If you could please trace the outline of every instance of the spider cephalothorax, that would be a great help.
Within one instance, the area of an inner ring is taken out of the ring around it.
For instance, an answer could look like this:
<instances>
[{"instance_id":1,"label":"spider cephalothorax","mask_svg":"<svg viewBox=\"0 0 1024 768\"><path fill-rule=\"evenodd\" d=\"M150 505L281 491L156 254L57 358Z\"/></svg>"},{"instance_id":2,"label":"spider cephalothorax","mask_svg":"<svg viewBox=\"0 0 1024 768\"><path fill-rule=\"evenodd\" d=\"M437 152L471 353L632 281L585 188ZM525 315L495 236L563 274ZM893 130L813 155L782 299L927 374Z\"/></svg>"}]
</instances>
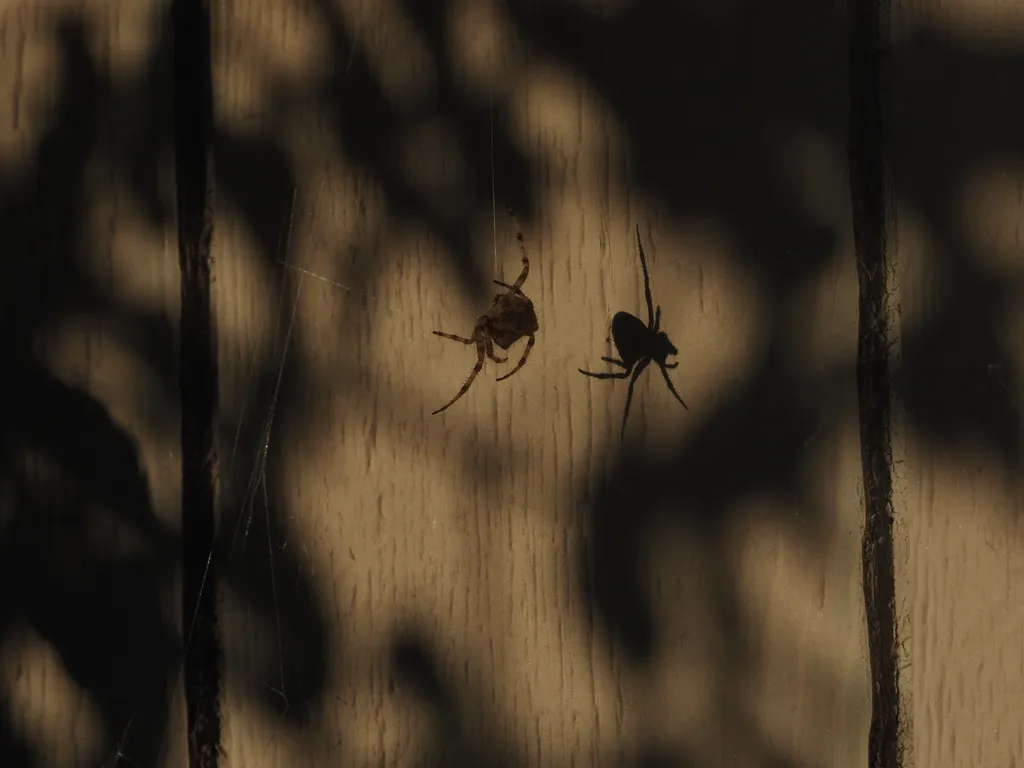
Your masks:
<instances>
[{"instance_id":1,"label":"spider cephalothorax","mask_svg":"<svg viewBox=\"0 0 1024 768\"><path fill-rule=\"evenodd\" d=\"M645 255L637 225L636 237L643 272L646 301L649 319L647 324L632 314L620 311L612 318L612 338L622 360L602 356L603 361L616 365L625 369L621 372L596 373L579 369L583 375L600 379L626 379L632 373L628 390L620 438L623 439L635 383L640 375L652 361L658 366L671 392L684 408L689 409L674 387L667 370L676 368L678 363L666 363L668 355L677 355L678 351L665 332L660 330L661 307L654 308L653 304Z\"/></svg>"},{"instance_id":2,"label":"spider cephalothorax","mask_svg":"<svg viewBox=\"0 0 1024 768\"><path fill-rule=\"evenodd\" d=\"M494 355L494 345L506 350L519 339L528 336L528 342L521 359L511 371L496 380L501 381L513 375L524 365L535 342L535 334L539 327L533 303L521 290L529 273L529 261L526 254L523 236L512 213L516 228L516 237L521 251L522 271L513 285L496 280L492 282L507 289L504 293L496 295L489 310L478 318L471 337L467 338L434 330L433 334L469 345L476 344L478 359L470 375L458 393L445 405L434 411L432 415L444 411L465 394L484 365L485 357L497 363L506 362L507 358Z\"/></svg>"}]
</instances>

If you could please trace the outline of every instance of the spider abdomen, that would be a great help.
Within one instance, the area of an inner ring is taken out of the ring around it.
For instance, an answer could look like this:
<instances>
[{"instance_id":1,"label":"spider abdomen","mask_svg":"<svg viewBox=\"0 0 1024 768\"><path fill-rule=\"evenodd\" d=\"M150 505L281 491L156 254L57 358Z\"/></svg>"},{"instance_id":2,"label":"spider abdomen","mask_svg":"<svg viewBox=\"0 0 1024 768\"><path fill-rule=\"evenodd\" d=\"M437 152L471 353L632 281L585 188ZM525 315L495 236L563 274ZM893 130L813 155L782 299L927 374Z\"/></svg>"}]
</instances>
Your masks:
<instances>
[{"instance_id":1,"label":"spider abdomen","mask_svg":"<svg viewBox=\"0 0 1024 768\"><path fill-rule=\"evenodd\" d=\"M523 337L532 335L538 330L539 326L534 307L530 300L517 294L509 294L502 297L500 302L496 302L496 307L500 307L500 312L493 312L488 314L488 331L493 343L503 350L507 350L510 346Z\"/></svg>"},{"instance_id":2,"label":"spider abdomen","mask_svg":"<svg viewBox=\"0 0 1024 768\"><path fill-rule=\"evenodd\" d=\"M650 355L651 337L651 331L639 318L627 312L619 311L612 318L612 338L623 362L630 367L644 357Z\"/></svg>"}]
</instances>

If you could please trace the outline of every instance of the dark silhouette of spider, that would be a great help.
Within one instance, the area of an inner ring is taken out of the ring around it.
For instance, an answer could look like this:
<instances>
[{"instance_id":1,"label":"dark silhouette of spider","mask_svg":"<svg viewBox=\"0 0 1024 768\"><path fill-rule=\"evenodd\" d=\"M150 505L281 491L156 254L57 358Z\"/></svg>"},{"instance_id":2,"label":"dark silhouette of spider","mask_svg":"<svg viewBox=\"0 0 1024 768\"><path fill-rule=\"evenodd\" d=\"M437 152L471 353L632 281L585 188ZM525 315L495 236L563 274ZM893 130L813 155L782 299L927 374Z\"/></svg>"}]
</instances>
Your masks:
<instances>
[{"instance_id":1,"label":"dark silhouette of spider","mask_svg":"<svg viewBox=\"0 0 1024 768\"><path fill-rule=\"evenodd\" d=\"M431 413L435 415L447 409L466 393L483 367L486 358L498 364L506 362L507 358L495 356L494 345L506 350L519 339L527 337L528 341L520 361L512 370L496 380L501 381L510 377L523 367L535 343L535 334L540 328L533 303L521 289L529 274L530 264L526 253L523 236L514 213L508 209L514 223L522 261L522 272L512 285L496 280L492 282L507 289L505 293L494 296L490 309L478 318L471 337L467 338L436 330L433 334L468 345L475 345L477 350L477 362L461 389L448 403Z\"/></svg>"},{"instance_id":2,"label":"dark silhouette of spider","mask_svg":"<svg viewBox=\"0 0 1024 768\"><path fill-rule=\"evenodd\" d=\"M632 373L628 391L620 437L623 441L635 383L641 374L652 361L658 366L672 394L688 410L687 406L674 387L667 370L677 368L678 362L666 363L668 355L677 355L678 351L665 332L660 330L661 309L660 305L655 309L653 305L645 254L637 224L636 237L643 272L646 301L649 319L646 326L640 318L626 312L617 312L612 318L612 338L622 360L602 356L603 361L622 367L622 372L597 373L579 369L582 374L599 379L626 379Z\"/></svg>"}]
</instances>

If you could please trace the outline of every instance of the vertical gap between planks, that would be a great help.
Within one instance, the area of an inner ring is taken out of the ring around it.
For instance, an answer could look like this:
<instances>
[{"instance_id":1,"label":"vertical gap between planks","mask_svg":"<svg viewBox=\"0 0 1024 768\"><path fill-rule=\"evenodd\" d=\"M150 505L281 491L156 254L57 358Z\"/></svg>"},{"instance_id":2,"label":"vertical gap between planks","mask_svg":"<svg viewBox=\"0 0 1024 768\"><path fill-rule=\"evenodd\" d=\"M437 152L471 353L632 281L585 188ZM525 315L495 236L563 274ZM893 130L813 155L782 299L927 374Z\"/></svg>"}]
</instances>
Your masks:
<instances>
[{"instance_id":1,"label":"vertical gap between planks","mask_svg":"<svg viewBox=\"0 0 1024 768\"><path fill-rule=\"evenodd\" d=\"M848 0L850 45L849 175L859 294L857 381L865 521L862 543L862 574L871 680L871 717L868 738L868 768L899 768L903 762L904 737L902 729L895 591L893 489L891 430L890 318L888 296L890 276L886 185L885 122L889 6L888 0Z\"/></svg>"},{"instance_id":2,"label":"vertical gap between planks","mask_svg":"<svg viewBox=\"0 0 1024 768\"><path fill-rule=\"evenodd\" d=\"M217 464L215 429L217 410L218 376L211 297L212 181L211 175L212 89L210 10L208 0L172 0L175 174L181 297L180 324L180 365L182 488L182 621L185 634L184 669L189 768L217 768L221 750L221 724L219 704L221 651L216 610L216 572L213 551L215 531L215 479Z\"/></svg>"}]
</instances>

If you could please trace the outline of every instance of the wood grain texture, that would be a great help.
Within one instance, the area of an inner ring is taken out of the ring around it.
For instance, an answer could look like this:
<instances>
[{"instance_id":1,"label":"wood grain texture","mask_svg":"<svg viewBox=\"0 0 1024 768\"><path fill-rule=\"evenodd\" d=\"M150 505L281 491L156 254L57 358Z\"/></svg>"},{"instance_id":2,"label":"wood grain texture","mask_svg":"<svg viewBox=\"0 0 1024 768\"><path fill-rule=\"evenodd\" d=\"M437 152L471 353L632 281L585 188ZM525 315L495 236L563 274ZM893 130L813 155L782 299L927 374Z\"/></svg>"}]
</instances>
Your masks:
<instances>
[{"instance_id":1,"label":"wood grain texture","mask_svg":"<svg viewBox=\"0 0 1024 768\"><path fill-rule=\"evenodd\" d=\"M862 512L855 379L857 289L845 168L845 70L841 22L818 9L796 30L765 10L714 17L649 3L587 10L467 1L438 4L232 1L214 9L214 72L217 136L216 310L220 332L222 486L225 764L234 766L347 765L864 765L870 711L859 564ZM524 288L537 307L541 330L529 363L508 382L493 381L509 367L488 363L468 394L439 417L429 415L455 393L476 361L472 350L430 334L435 329L467 335L493 294L490 278L513 280L520 265L504 201L517 209L533 271ZM618 441L626 385L586 380L575 369L600 365L614 311L644 312L634 225L644 238L663 325L680 351L675 381L690 410L672 400L656 370L638 383L625 445ZM491 130L497 203L491 210Z\"/></svg>"},{"instance_id":2,"label":"wood grain texture","mask_svg":"<svg viewBox=\"0 0 1024 768\"><path fill-rule=\"evenodd\" d=\"M183 728L176 679L181 661L180 596L176 592L180 498L179 417L176 381L178 278L170 149L168 51L158 2L5 2L0 12L0 304L7 333L4 349L3 461L0 480L0 763L12 766L182 765Z\"/></svg>"},{"instance_id":3,"label":"wood grain texture","mask_svg":"<svg viewBox=\"0 0 1024 768\"><path fill-rule=\"evenodd\" d=\"M1021 252L1021 185L1024 180L1024 111L1012 93L1022 73L1024 14L1014 3L924 2L894 3L893 154L901 338L898 344L902 407L901 517L904 551L898 559L901 616L907 628L904 649L914 765L923 766L1015 765L1024 760L1024 727L1017 714L1024 706L1024 658L1021 641L1024 625L1019 596L1024 582L1024 535L1022 527L1021 443L1024 261Z\"/></svg>"}]
</instances>

